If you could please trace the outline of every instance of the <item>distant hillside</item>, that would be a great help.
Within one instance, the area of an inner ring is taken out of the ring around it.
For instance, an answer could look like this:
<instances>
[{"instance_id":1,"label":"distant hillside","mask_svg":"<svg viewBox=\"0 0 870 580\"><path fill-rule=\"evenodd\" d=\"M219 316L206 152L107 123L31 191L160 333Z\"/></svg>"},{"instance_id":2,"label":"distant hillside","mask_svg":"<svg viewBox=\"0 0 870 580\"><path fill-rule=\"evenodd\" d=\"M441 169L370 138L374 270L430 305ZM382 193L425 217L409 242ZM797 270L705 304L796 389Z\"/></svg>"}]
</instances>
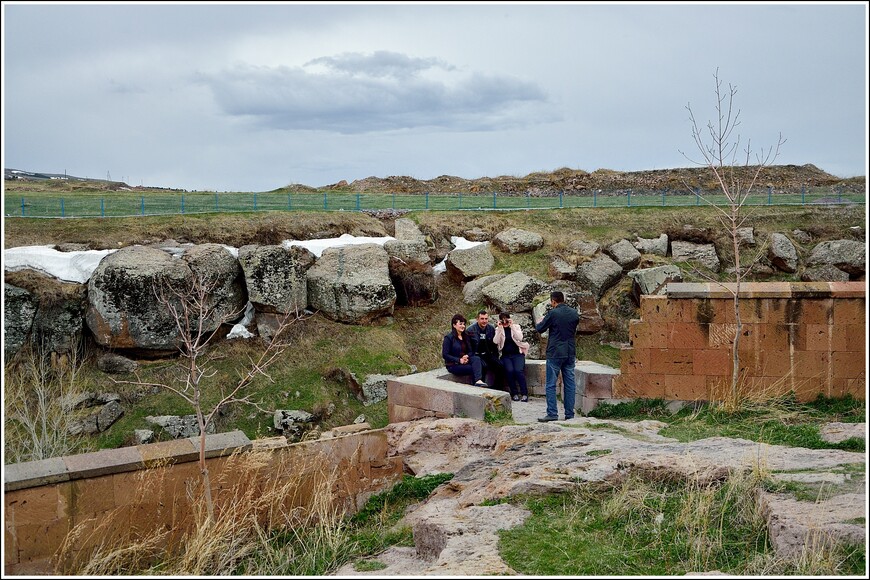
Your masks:
<instances>
[{"instance_id":1,"label":"distant hillside","mask_svg":"<svg viewBox=\"0 0 870 580\"><path fill-rule=\"evenodd\" d=\"M600 169L590 172L578 169L562 168L549 172L535 172L521 177L513 176L484 177L473 179L444 175L428 180L420 180L407 176L369 177L351 182L343 181L319 188L301 184L290 184L272 191L315 192L332 191L352 193L378 192L395 193L443 193L447 194L468 193L496 193L503 196L517 195L552 196L562 192L578 195L595 191L618 192L631 189L635 192L668 190L675 193L687 192L695 186L707 191L718 188L712 173L708 168L681 168L626 172ZM41 173L6 168L4 186L7 191L185 191L181 189L129 185L123 182L76 177L63 174ZM827 187L841 189L843 193L866 193L866 180L865 176L843 179L830 174L811 164L801 165L777 165L764 168L757 187L762 190L770 186L777 192L799 192L802 186L810 188ZM736 175L745 183L755 168L736 168Z\"/></svg>"},{"instance_id":2,"label":"distant hillside","mask_svg":"<svg viewBox=\"0 0 870 580\"><path fill-rule=\"evenodd\" d=\"M601 169L590 172L577 169L562 168L551 172L535 172L522 177L512 176L486 177L471 179L445 175L429 180L419 180L408 176L370 177L349 183L345 181L319 188L305 188L314 191L425 193L496 193L500 195L524 195L541 196L556 195L560 192L579 194L586 192L623 190L648 191L687 191L691 188L700 187L705 190L716 189L717 185L711 171L706 168L683 168L625 172ZM799 191L801 187L842 187L844 192L865 192L865 177L842 179L823 171L810 163L802 166L790 165L771 166L764 169L757 187L764 188L771 186L777 191ZM743 182L747 182L754 168L737 168L737 174ZM281 189L297 191L304 187L294 184Z\"/></svg>"}]
</instances>

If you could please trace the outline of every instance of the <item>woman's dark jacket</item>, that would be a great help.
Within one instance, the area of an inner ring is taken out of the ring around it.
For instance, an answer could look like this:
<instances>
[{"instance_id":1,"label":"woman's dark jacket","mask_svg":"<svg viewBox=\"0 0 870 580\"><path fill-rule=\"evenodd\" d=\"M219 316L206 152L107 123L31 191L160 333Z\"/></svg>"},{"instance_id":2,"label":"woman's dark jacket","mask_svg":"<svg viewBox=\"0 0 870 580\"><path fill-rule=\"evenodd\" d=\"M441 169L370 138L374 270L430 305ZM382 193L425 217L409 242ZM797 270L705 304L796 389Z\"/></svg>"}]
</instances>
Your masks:
<instances>
[{"instance_id":1,"label":"woman's dark jacket","mask_svg":"<svg viewBox=\"0 0 870 580\"><path fill-rule=\"evenodd\" d=\"M453 331L444 336L442 347L442 356L445 362L446 366L451 366L455 364L460 364L459 361L462 355L462 341L457 337L455 332ZM463 337L466 347L465 353L470 356L474 354L471 342L467 334L463 332Z\"/></svg>"}]
</instances>

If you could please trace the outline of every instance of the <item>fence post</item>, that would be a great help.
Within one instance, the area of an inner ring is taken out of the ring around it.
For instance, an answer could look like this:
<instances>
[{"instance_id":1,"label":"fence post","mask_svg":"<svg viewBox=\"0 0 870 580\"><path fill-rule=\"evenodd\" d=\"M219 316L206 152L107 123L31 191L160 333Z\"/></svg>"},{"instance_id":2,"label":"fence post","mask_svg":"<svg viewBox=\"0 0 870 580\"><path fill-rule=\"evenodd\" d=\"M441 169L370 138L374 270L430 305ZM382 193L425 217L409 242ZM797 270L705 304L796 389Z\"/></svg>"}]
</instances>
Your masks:
<instances>
[{"instance_id":1,"label":"fence post","mask_svg":"<svg viewBox=\"0 0 870 580\"><path fill-rule=\"evenodd\" d=\"M219 205L218 194L219 193L215 192L214 197L214 204L215 212L218 212L219 210Z\"/></svg>"},{"instance_id":2,"label":"fence post","mask_svg":"<svg viewBox=\"0 0 870 580\"><path fill-rule=\"evenodd\" d=\"M64 204L64 198L60 198L60 205L61 213L61 217L65 217Z\"/></svg>"},{"instance_id":3,"label":"fence post","mask_svg":"<svg viewBox=\"0 0 870 580\"><path fill-rule=\"evenodd\" d=\"M425 192L425 208L428 209L429 209L429 191Z\"/></svg>"},{"instance_id":4,"label":"fence post","mask_svg":"<svg viewBox=\"0 0 870 580\"><path fill-rule=\"evenodd\" d=\"M101 210L101 217L105 217L105 213L104 198L101 198L101 204L100 202Z\"/></svg>"},{"instance_id":5,"label":"fence post","mask_svg":"<svg viewBox=\"0 0 870 580\"><path fill-rule=\"evenodd\" d=\"M288 211L292 211L292 204L291 193L289 192L288 191L287 198Z\"/></svg>"},{"instance_id":6,"label":"fence post","mask_svg":"<svg viewBox=\"0 0 870 580\"><path fill-rule=\"evenodd\" d=\"M394 191L392 194L392 209L395 209L395 201L396 195Z\"/></svg>"},{"instance_id":7,"label":"fence post","mask_svg":"<svg viewBox=\"0 0 870 580\"><path fill-rule=\"evenodd\" d=\"M144 196L141 196L140 199L140 205L141 215L143 216L145 215L145 211Z\"/></svg>"},{"instance_id":8,"label":"fence post","mask_svg":"<svg viewBox=\"0 0 870 580\"><path fill-rule=\"evenodd\" d=\"M181 214L183 214L185 213L184 194L181 194Z\"/></svg>"},{"instance_id":9,"label":"fence post","mask_svg":"<svg viewBox=\"0 0 870 580\"><path fill-rule=\"evenodd\" d=\"M838 188L838 203L842 203L842 194L843 188L844 187L840 186Z\"/></svg>"},{"instance_id":10,"label":"fence post","mask_svg":"<svg viewBox=\"0 0 870 580\"><path fill-rule=\"evenodd\" d=\"M768 201L767 205L771 205L772 190L772 186L768 186L767 188L768 192Z\"/></svg>"},{"instance_id":11,"label":"fence post","mask_svg":"<svg viewBox=\"0 0 870 580\"><path fill-rule=\"evenodd\" d=\"M460 189L458 196L458 209L462 209L462 193Z\"/></svg>"},{"instance_id":12,"label":"fence post","mask_svg":"<svg viewBox=\"0 0 870 580\"><path fill-rule=\"evenodd\" d=\"M496 191L493 191L493 209L496 209L497 205L496 195Z\"/></svg>"},{"instance_id":13,"label":"fence post","mask_svg":"<svg viewBox=\"0 0 870 580\"><path fill-rule=\"evenodd\" d=\"M631 196L632 190L630 189L628 190L627 199L627 207L631 207Z\"/></svg>"},{"instance_id":14,"label":"fence post","mask_svg":"<svg viewBox=\"0 0 870 580\"><path fill-rule=\"evenodd\" d=\"M325 192L324 191L323 208L325 210L329 209L328 208L327 193Z\"/></svg>"},{"instance_id":15,"label":"fence post","mask_svg":"<svg viewBox=\"0 0 870 580\"><path fill-rule=\"evenodd\" d=\"M698 206L700 202L700 187L696 187L695 189L696 201L696 206Z\"/></svg>"},{"instance_id":16,"label":"fence post","mask_svg":"<svg viewBox=\"0 0 870 580\"><path fill-rule=\"evenodd\" d=\"M21 216L24 217L25 215L25 200L23 196L21 199Z\"/></svg>"},{"instance_id":17,"label":"fence post","mask_svg":"<svg viewBox=\"0 0 870 580\"><path fill-rule=\"evenodd\" d=\"M559 207L562 208L563 208L563 191L560 190L559 201Z\"/></svg>"},{"instance_id":18,"label":"fence post","mask_svg":"<svg viewBox=\"0 0 870 580\"><path fill-rule=\"evenodd\" d=\"M530 207L530 193L531 192L527 191L527 209L531 208Z\"/></svg>"},{"instance_id":19,"label":"fence post","mask_svg":"<svg viewBox=\"0 0 870 580\"><path fill-rule=\"evenodd\" d=\"M802 201L802 205L805 205L805 192L806 188L805 184L802 184L801 191Z\"/></svg>"},{"instance_id":20,"label":"fence post","mask_svg":"<svg viewBox=\"0 0 870 580\"><path fill-rule=\"evenodd\" d=\"M662 204L663 208L666 204L665 201L666 189L663 189L662 194Z\"/></svg>"},{"instance_id":21,"label":"fence post","mask_svg":"<svg viewBox=\"0 0 870 580\"><path fill-rule=\"evenodd\" d=\"M593 207L597 207L597 190L594 189L593 192Z\"/></svg>"},{"instance_id":22,"label":"fence post","mask_svg":"<svg viewBox=\"0 0 870 580\"><path fill-rule=\"evenodd\" d=\"M356 210L359 211L360 211L361 207L360 202L360 195L359 191L356 195Z\"/></svg>"},{"instance_id":23,"label":"fence post","mask_svg":"<svg viewBox=\"0 0 870 580\"><path fill-rule=\"evenodd\" d=\"M256 211L257 211L257 194L255 191L253 194L253 210Z\"/></svg>"}]
</instances>

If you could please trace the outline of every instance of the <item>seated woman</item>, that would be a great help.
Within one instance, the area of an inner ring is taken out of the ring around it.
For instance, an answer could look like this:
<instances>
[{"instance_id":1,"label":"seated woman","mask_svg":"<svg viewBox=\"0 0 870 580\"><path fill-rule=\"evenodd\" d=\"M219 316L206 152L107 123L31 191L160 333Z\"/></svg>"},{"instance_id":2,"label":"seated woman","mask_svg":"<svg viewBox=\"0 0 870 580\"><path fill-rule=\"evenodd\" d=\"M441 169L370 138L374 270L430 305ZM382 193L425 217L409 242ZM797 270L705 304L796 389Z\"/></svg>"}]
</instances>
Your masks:
<instances>
[{"instance_id":1,"label":"seated woman","mask_svg":"<svg viewBox=\"0 0 870 580\"><path fill-rule=\"evenodd\" d=\"M523 335L520 326L512 323L509 313L503 312L499 314L499 321L493 340L501 354L501 361L505 370L507 382L513 401L519 401L528 402L527 382L524 374L525 356L529 349L529 343L523 341Z\"/></svg>"},{"instance_id":2,"label":"seated woman","mask_svg":"<svg viewBox=\"0 0 870 580\"><path fill-rule=\"evenodd\" d=\"M460 314L455 314L451 321L452 330L444 337L442 347L442 354L447 370L453 375L472 375L475 386L485 387L489 386L482 379L482 366L480 358L474 354L470 339L465 333L467 319Z\"/></svg>"}]
</instances>

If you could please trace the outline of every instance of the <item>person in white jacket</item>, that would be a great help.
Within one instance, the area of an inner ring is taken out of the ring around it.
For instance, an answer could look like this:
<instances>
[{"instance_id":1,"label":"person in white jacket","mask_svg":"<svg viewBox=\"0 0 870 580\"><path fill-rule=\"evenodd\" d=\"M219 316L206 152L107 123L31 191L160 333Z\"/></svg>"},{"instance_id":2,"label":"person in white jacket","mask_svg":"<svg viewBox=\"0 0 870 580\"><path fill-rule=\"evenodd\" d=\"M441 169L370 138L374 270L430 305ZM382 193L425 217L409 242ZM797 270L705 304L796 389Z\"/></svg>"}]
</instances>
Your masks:
<instances>
[{"instance_id":1,"label":"person in white jacket","mask_svg":"<svg viewBox=\"0 0 870 580\"><path fill-rule=\"evenodd\" d=\"M495 331L493 341L496 345L501 356L501 361L505 369L506 379L513 401L528 402L527 382L524 374L525 356L529 349L529 343L524 341L521 327L513 323L509 313L503 311L499 316L499 321Z\"/></svg>"}]
</instances>

